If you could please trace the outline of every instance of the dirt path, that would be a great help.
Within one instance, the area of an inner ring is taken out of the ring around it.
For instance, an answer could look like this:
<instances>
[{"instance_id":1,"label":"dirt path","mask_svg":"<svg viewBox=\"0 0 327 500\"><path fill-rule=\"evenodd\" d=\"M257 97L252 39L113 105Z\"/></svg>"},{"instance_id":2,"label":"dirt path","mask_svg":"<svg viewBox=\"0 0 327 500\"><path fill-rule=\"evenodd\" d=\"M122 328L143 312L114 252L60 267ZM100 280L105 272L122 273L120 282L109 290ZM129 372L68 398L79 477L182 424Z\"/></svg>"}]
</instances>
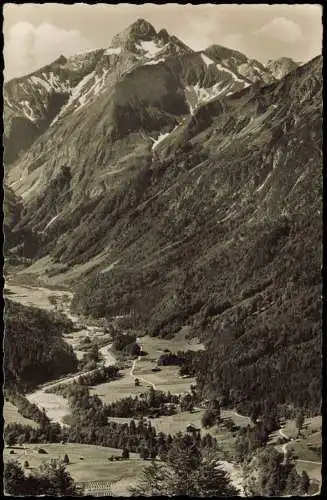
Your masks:
<instances>
[{"instance_id":1,"label":"dirt path","mask_svg":"<svg viewBox=\"0 0 327 500\"><path fill-rule=\"evenodd\" d=\"M135 380L136 379L140 380L146 383L147 384L152 386L155 391L156 389L156 385L150 381L147 380L139 376L136 376L134 375L134 371L136 366L137 360L138 362L141 358L141 356L138 357L138 358L134 360L131 368L130 373L131 377Z\"/></svg>"},{"instance_id":2,"label":"dirt path","mask_svg":"<svg viewBox=\"0 0 327 500\"><path fill-rule=\"evenodd\" d=\"M251 418L247 416L241 414L234 410L233 412L234 414L235 415L242 418L246 418L248 421L250 425L251 423Z\"/></svg>"},{"instance_id":3,"label":"dirt path","mask_svg":"<svg viewBox=\"0 0 327 500\"><path fill-rule=\"evenodd\" d=\"M288 442L283 445L282 448L282 452L284 455L284 462L286 462L287 457L287 453L288 447L292 442L289 436L286 435L282 427L280 430L279 428L279 434L284 438L288 440ZM323 463L318 461L305 460L299 459L295 459L296 462L305 463L309 463L313 464L320 465Z\"/></svg>"}]
</instances>

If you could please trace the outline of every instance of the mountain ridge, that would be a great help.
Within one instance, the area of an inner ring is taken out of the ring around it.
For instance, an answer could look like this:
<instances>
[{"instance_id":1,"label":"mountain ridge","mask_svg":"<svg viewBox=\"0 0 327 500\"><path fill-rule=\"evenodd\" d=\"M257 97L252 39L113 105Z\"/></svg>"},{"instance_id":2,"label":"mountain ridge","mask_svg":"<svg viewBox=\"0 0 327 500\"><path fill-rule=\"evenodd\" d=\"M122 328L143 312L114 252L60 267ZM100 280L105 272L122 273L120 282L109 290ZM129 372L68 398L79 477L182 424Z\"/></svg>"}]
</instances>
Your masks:
<instances>
[{"instance_id":1,"label":"mountain ridge","mask_svg":"<svg viewBox=\"0 0 327 500\"><path fill-rule=\"evenodd\" d=\"M12 79L4 85L5 134L4 139L6 164L13 164L23 152L44 133L49 126L71 113L75 108L79 109L96 98L98 94L113 86L125 75L144 65L150 70L151 65L165 65L170 58L179 58L181 62L188 56L192 66L196 72L208 73L210 79L204 82L204 87L197 77L182 77L184 88L180 89L187 93L186 100L191 108L217 95L232 92L239 89L239 85L247 86L260 78L266 83L274 78L256 61L251 61L239 52L217 46L213 46L204 51L193 51L177 38L163 29L156 32L152 25L140 19L114 37L108 49L96 49L67 58L62 55L53 62L25 76ZM229 60L226 54L239 60L240 68ZM145 36L136 31L145 29ZM215 61L209 60L212 53Z\"/></svg>"},{"instance_id":2,"label":"mountain ridge","mask_svg":"<svg viewBox=\"0 0 327 500\"><path fill-rule=\"evenodd\" d=\"M282 405L308 405L311 409L319 407L321 276L322 59L321 55L277 80L259 64L218 46L205 51L161 57L159 50L135 51L129 43L125 52L100 53L91 71L84 75L78 73L78 83L91 74L74 96L67 94L66 108L9 167L6 173L6 183L22 200L23 207L17 223L8 229L21 235L28 229L38 241L33 257L43 280L75 287L73 306L77 312L98 317L112 317L132 308L135 312L135 327L154 335L173 336L186 324L207 346L203 366L213 366L212 374L200 370L198 381L204 393L215 394L228 391L233 402L268 399ZM298 369L299 355L307 369L305 381ZM157 37L147 26L143 37ZM160 33L167 44L169 33ZM284 390L279 387L288 375Z\"/></svg>"}]
</instances>

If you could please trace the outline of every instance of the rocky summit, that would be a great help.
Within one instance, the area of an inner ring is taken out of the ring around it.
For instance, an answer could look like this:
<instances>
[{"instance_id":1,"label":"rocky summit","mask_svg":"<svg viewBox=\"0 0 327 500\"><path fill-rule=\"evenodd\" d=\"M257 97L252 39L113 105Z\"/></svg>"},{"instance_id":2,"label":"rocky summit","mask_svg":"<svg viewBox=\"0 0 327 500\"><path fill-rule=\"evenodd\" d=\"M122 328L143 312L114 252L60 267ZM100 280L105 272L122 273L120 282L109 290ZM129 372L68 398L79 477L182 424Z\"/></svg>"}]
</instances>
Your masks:
<instances>
[{"instance_id":1,"label":"rocky summit","mask_svg":"<svg viewBox=\"0 0 327 500\"><path fill-rule=\"evenodd\" d=\"M301 404L319 408L321 279L322 61L320 56L300 66L287 58L264 65L235 50L216 45L196 52L162 28L159 32L141 18L113 39L109 47L67 58L63 57L31 74L7 82L4 87L5 157L6 204L8 208L6 253L9 262L22 260L30 266L23 271L37 274L44 282L75 286L74 308L83 314L109 317L134 309L137 327L155 335L172 336L186 325L209 346L207 356L214 369L199 378L208 393L228 388L235 402L248 393L286 405L291 397ZM298 375L306 367L306 379Z\"/></svg>"}]
</instances>

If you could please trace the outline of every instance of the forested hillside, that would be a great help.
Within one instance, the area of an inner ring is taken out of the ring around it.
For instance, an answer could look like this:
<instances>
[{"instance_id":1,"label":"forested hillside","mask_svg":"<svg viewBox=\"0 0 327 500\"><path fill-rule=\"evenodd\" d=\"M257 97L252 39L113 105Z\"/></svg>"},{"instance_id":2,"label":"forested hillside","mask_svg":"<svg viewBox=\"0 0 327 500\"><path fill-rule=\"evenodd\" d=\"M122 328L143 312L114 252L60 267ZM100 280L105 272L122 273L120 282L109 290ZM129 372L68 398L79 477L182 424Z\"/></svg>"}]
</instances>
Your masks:
<instances>
[{"instance_id":1,"label":"forested hillside","mask_svg":"<svg viewBox=\"0 0 327 500\"><path fill-rule=\"evenodd\" d=\"M226 99L215 100L199 109L179 133L172 134L154 158L145 189L147 194L133 200L134 209L129 204L133 193L125 192L124 208L118 220L110 218L112 241L112 264L107 271L95 273L77 288L73 304L78 311L99 316L110 316L133 308L139 327L154 335L172 336L185 324L193 325L193 334L200 337L208 346L199 380L204 391L218 394L228 390L233 402L251 401L252 406L265 400L285 405L306 406L316 412L320 404L321 362L321 263L322 259L321 196L322 127L321 106L321 57L287 75L278 83L263 87L246 89ZM116 210L121 210L117 199Z\"/></svg>"},{"instance_id":2,"label":"forested hillside","mask_svg":"<svg viewBox=\"0 0 327 500\"><path fill-rule=\"evenodd\" d=\"M18 247L27 241L25 231L37 238L34 268L48 284L51 278L76 292L72 304L76 314L98 317L129 316L137 332L173 338L184 325L208 347L196 370L203 395L223 396L251 412L258 405L294 405L318 412L320 404L321 368L322 158L322 56L301 65L285 59L273 62L270 69L236 51L215 45L197 53L163 30L158 32L142 18L116 36L108 48L76 59L58 59L50 68L57 79L58 106L51 108L44 70L6 85L6 96L12 117L28 114L23 85L31 97L43 85L40 97L29 102L35 117L41 105L46 108L46 129L8 165L6 181L23 200L23 211L14 227ZM10 137L16 137L14 127Z\"/></svg>"},{"instance_id":3,"label":"forested hillside","mask_svg":"<svg viewBox=\"0 0 327 500\"><path fill-rule=\"evenodd\" d=\"M77 359L71 347L63 340L62 333L70 331L72 325L70 321L65 318L34 308L26 307L6 299L5 310L4 363L5 388L25 391L33 388L37 385L67 373L77 370Z\"/></svg>"}]
</instances>

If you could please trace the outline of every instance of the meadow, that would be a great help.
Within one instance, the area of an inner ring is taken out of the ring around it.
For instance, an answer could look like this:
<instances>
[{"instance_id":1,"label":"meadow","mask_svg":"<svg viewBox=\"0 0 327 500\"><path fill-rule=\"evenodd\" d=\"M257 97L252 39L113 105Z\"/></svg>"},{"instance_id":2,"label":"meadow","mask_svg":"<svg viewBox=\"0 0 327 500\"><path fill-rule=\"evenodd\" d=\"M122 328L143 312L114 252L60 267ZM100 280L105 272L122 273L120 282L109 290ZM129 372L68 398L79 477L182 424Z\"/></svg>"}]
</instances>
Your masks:
<instances>
[{"instance_id":1,"label":"meadow","mask_svg":"<svg viewBox=\"0 0 327 500\"><path fill-rule=\"evenodd\" d=\"M86 491L102 491L103 494L110 489L114 495L121 496L128 495L128 486L133 482L137 481L147 462L139 458L138 454L130 453L130 460L114 461L109 461L110 456L120 457L123 451L112 448L90 445L68 443L66 444L48 444L36 445L28 444L23 447L4 448L3 458L5 462L11 459L17 460L22 466L27 459L30 471L53 459L63 459L64 455L68 455L70 462L67 466L67 469L73 478L78 484L86 487ZM47 453L42 455L36 451L40 448L44 449ZM10 454L10 450L14 450L15 454Z\"/></svg>"},{"instance_id":2,"label":"meadow","mask_svg":"<svg viewBox=\"0 0 327 500\"><path fill-rule=\"evenodd\" d=\"M7 425L12 423L16 423L24 425L28 425L34 428L38 427L38 424L34 421L30 419L23 417L18 411L17 407L8 401L4 401L3 411L4 425Z\"/></svg>"}]
</instances>

